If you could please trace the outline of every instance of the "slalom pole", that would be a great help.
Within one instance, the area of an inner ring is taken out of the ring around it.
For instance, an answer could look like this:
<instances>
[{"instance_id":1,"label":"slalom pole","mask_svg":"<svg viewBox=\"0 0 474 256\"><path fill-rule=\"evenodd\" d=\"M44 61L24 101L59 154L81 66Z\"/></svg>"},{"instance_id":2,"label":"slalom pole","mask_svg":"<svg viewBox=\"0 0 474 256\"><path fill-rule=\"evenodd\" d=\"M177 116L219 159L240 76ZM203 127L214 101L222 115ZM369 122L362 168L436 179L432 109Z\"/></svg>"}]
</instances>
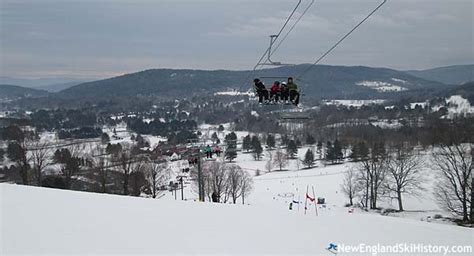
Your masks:
<instances>
[{"instance_id":1,"label":"slalom pole","mask_svg":"<svg viewBox=\"0 0 474 256\"><path fill-rule=\"evenodd\" d=\"M298 211L299 213L300 203L300 196L298 193Z\"/></svg>"},{"instance_id":2,"label":"slalom pole","mask_svg":"<svg viewBox=\"0 0 474 256\"><path fill-rule=\"evenodd\" d=\"M305 196L305 214L306 216L307 206L307 198L308 200L307 195L308 195L309 185L307 185L307 190Z\"/></svg>"},{"instance_id":3,"label":"slalom pole","mask_svg":"<svg viewBox=\"0 0 474 256\"><path fill-rule=\"evenodd\" d=\"M314 190L314 186L312 186L313 195L314 199L315 208L316 216L318 216L317 204L316 199L317 201Z\"/></svg>"}]
</instances>

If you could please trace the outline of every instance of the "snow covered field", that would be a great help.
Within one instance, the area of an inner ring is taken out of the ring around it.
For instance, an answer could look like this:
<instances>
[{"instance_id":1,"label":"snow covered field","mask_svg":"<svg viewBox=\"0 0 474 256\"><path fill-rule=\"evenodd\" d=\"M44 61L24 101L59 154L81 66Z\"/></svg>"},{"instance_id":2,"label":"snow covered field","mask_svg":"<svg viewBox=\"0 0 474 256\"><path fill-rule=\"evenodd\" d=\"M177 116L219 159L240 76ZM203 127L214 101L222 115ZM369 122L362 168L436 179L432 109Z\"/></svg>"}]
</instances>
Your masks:
<instances>
[{"instance_id":1,"label":"snow covered field","mask_svg":"<svg viewBox=\"0 0 474 256\"><path fill-rule=\"evenodd\" d=\"M257 205L246 206L150 199L99 194L0 184L1 210L1 238L0 253L4 255L23 254L58 254L105 255L172 254L185 255L333 255L324 248L330 243L358 246L362 243L368 245L392 245L398 243L451 246L458 245L472 245L474 236L472 229L368 214L351 214L344 212L321 211L320 216L309 215L299 215L289 211L276 211L270 208ZM343 253L339 255L366 255L369 253ZM379 255L410 255L409 253ZM455 255L470 255L469 253Z\"/></svg>"},{"instance_id":2,"label":"snow covered field","mask_svg":"<svg viewBox=\"0 0 474 256\"><path fill-rule=\"evenodd\" d=\"M386 101L382 99L376 99L372 100L327 100L322 102L326 105L341 105L349 107L360 107L366 105L379 105L384 103Z\"/></svg>"},{"instance_id":3,"label":"snow covered field","mask_svg":"<svg viewBox=\"0 0 474 256\"><path fill-rule=\"evenodd\" d=\"M386 82L378 81L360 81L362 82L357 82L356 85L368 87L372 89L376 90L380 92L398 92L407 90L407 88L401 86ZM392 81L398 82L399 83L406 84L407 82L403 80L399 79L392 78Z\"/></svg>"},{"instance_id":4,"label":"snow covered field","mask_svg":"<svg viewBox=\"0 0 474 256\"><path fill-rule=\"evenodd\" d=\"M356 208L352 214L344 206L347 200L341 190L344 172L354 167L354 163L325 166L323 162L317 160L315 168L305 169L301 163L294 159L280 172L276 166L270 173L266 172L267 154L259 161L254 160L252 154L240 152L234 161L253 176L258 169L261 175L254 177L254 189L243 205L218 204L196 202L197 196L189 184L185 184L184 195L186 201L176 201L174 195L167 191L160 199L140 198L50 189L17 185L0 184L0 255L26 254L31 255L46 254L115 255L119 254L130 255L171 255L334 255L325 249L331 242L340 245L339 255L375 255L366 250L375 250L374 246L408 246L468 246L471 250L474 243L474 230L457 226L447 221L435 220L431 217L437 214L449 216L447 212L440 209L433 196L435 176L426 168L425 192L422 197L405 196L404 200L405 212L383 216L376 212L365 212ZM224 131L218 133L218 126L203 125L199 127L203 135L202 140L210 139L212 133L216 131L222 142L232 126L224 123ZM315 196L325 198L326 204L315 209L314 204L309 204L305 215L304 198L308 187L311 196L314 186ZM125 127L116 127L120 138L112 141L117 142L130 141L130 134ZM418 251L399 251L399 253L380 253L376 255L419 255ZM382 198L379 206L385 208L397 208L394 202ZM342 251L343 246L360 246L364 252ZM180 160L169 165L175 175L181 171ZM302 159L308 147L301 147L298 152L298 158ZM236 132L239 144L247 132ZM302 202L294 205L292 212L287 208L293 200ZM447 255L473 255L468 251ZM424 255L445 255L441 252ZM438 250L454 249L450 247L443 247Z\"/></svg>"}]
</instances>

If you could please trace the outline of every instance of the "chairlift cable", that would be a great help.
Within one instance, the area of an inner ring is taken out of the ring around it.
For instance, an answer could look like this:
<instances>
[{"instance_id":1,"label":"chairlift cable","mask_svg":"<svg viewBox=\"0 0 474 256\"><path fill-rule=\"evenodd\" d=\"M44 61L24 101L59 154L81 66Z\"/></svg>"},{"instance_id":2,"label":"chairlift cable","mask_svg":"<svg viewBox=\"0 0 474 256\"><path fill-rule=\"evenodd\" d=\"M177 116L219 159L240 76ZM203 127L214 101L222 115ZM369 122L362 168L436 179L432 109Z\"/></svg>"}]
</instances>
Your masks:
<instances>
[{"instance_id":1,"label":"chairlift cable","mask_svg":"<svg viewBox=\"0 0 474 256\"><path fill-rule=\"evenodd\" d=\"M271 44L265 51L254 67L252 71L250 71L245 80L239 88L239 92L241 91L246 82L249 78L255 71L265 57L267 55L271 48ZM280 35L287 25L293 16L300 5L302 1L303 0L299 0L295 7L293 9L289 16L287 18L285 22L276 36L276 40L275 38L276 41Z\"/></svg>"},{"instance_id":2,"label":"chairlift cable","mask_svg":"<svg viewBox=\"0 0 474 256\"><path fill-rule=\"evenodd\" d=\"M300 5L302 1L303 0L299 0L297 4L294 8L290 14L287 18L284 24L276 35L275 40L278 40L279 37L291 19ZM259 60L255 66L254 65L253 71L255 71L265 57L271 49L271 44L266 50Z\"/></svg>"},{"instance_id":3,"label":"chairlift cable","mask_svg":"<svg viewBox=\"0 0 474 256\"><path fill-rule=\"evenodd\" d=\"M270 61L271 56L275 53L282 44L293 30L299 22L311 7L314 4L315 0L311 0L310 4L309 4L291 27L286 33L284 37L280 40L276 47L272 50L271 51L272 44L269 46L269 50L271 50L270 54L269 52L267 59L262 63L260 63L256 66L260 65L261 66L260 70L262 70L264 65L265 65L268 63L272 63L271 59ZM266 52L267 54L268 52L268 51Z\"/></svg>"},{"instance_id":4,"label":"chairlift cable","mask_svg":"<svg viewBox=\"0 0 474 256\"><path fill-rule=\"evenodd\" d=\"M274 54L276 52L283 42L288 36L296 26L302 18L307 12L311 7L314 4L315 0L312 0L311 3L310 3L292 26L287 32L280 42L278 44L273 50L270 55L270 56Z\"/></svg>"},{"instance_id":5,"label":"chairlift cable","mask_svg":"<svg viewBox=\"0 0 474 256\"><path fill-rule=\"evenodd\" d=\"M297 76L298 77L300 78L315 66L322 60L330 53L341 43L350 35L357 29L368 19L382 7L387 1L388 0L382 0L384 1L380 4L373 10L363 19L354 27L347 33L338 41L328 50L322 55L312 64L310 66Z\"/></svg>"}]
</instances>

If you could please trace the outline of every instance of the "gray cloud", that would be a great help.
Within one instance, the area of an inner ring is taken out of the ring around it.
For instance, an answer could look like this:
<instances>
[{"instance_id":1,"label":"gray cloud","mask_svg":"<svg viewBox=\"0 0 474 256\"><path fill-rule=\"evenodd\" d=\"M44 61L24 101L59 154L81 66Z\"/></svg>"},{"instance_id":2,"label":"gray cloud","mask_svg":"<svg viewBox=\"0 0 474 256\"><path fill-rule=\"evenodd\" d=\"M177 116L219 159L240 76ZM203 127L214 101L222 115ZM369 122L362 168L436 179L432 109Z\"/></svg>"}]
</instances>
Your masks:
<instances>
[{"instance_id":1,"label":"gray cloud","mask_svg":"<svg viewBox=\"0 0 474 256\"><path fill-rule=\"evenodd\" d=\"M167 1L135 0L0 0L0 51L0 75L22 77L54 77L59 76L95 78L116 75L151 68L247 69L252 67L268 43L268 34L276 33L295 1L285 0L244 1L192 0ZM474 63L473 39L473 0L389 0L385 7L325 60L323 64L382 66L403 69L418 69L444 65ZM295 63L308 63L314 60L380 1L374 0L317 0L316 4L308 13L275 55L275 59Z\"/></svg>"}]
</instances>

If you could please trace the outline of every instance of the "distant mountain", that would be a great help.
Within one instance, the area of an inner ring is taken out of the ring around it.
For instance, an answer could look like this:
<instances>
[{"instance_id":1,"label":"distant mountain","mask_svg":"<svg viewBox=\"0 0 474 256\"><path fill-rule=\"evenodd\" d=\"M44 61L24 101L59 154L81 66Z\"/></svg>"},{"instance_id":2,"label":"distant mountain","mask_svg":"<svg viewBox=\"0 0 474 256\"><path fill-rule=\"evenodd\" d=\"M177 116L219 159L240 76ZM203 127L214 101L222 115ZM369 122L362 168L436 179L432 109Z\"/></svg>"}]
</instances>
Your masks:
<instances>
[{"instance_id":1,"label":"distant mountain","mask_svg":"<svg viewBox=\"0 0 474 256\"><path fill-rule=\"evenodd\" d=\"M71 87L84 83L86 81L74 81L72 82L68 82L56 84L42 85L35 87L36 89L40 89L45 90L49 92L58 92Z\"/></svg>"},{"instance_id":2,"label":"distant mountain","mask_svg":"<svg viewBox=\"0 0 474 256\"><path fill-rule=\"evenodd\" d=\"M474 64L472 65L460 65L450 66L418 71L414 70L410 71L405 71L408 73L415 76L428 80L435 81L447 84L458 85L472 81L474 81Z\"/></svg>"},{"instance_id":3,"label":"distant mountain","mask_svg":"<svg viewBox=\"0 0 474 256\"><path fill-rule=\"evenodd\" d=\"M72 78L50 78L28 79L15 78L4 76L0 76L0 84L16 85L19 86L45 90L51 92L56 92L85 82L85 80L80 80Z\"/></svg>"},{"instance_id":4,"label":"distant mountain","mask_svg":"<svg viewBox=\"0 0 474 256\"><path fill-rule=\"evenodd\" d=\"M12 85L8 85L0 84L0 100L9 100L27 97L39 97L47 95L48 93L47 91L29 88L18 86Z\"/></svg>"},{"instance_id":5,"label":"distant mountain","mask_svg":"<svg viewBox=\"0 0 474 256\"><path fill-rule=\"evenodd\" d=\"M275 80L283 81L287 76L294 76L306 96L319 97L358 98L385 97L401 91L407 91L428 88L440 88L444 86L442 83L425 80L403 72L384 68L333 66L320 65L313 67L302 77L297 76L309 68L309 64L290 66L262 70L255 73L248 71L233 71L217 70L213 71L193 70L152 69L103 80L85 83L61 91L58 96L69 98L95 98L104 99L108 97L127 97L141 95L154 95L168 97L183 97L201 93L210 93L230 89L248 90L252 88L252 81L254 77L282 77L280 78L261 78L268 87Z\"/></svg>"}]
</instances>

